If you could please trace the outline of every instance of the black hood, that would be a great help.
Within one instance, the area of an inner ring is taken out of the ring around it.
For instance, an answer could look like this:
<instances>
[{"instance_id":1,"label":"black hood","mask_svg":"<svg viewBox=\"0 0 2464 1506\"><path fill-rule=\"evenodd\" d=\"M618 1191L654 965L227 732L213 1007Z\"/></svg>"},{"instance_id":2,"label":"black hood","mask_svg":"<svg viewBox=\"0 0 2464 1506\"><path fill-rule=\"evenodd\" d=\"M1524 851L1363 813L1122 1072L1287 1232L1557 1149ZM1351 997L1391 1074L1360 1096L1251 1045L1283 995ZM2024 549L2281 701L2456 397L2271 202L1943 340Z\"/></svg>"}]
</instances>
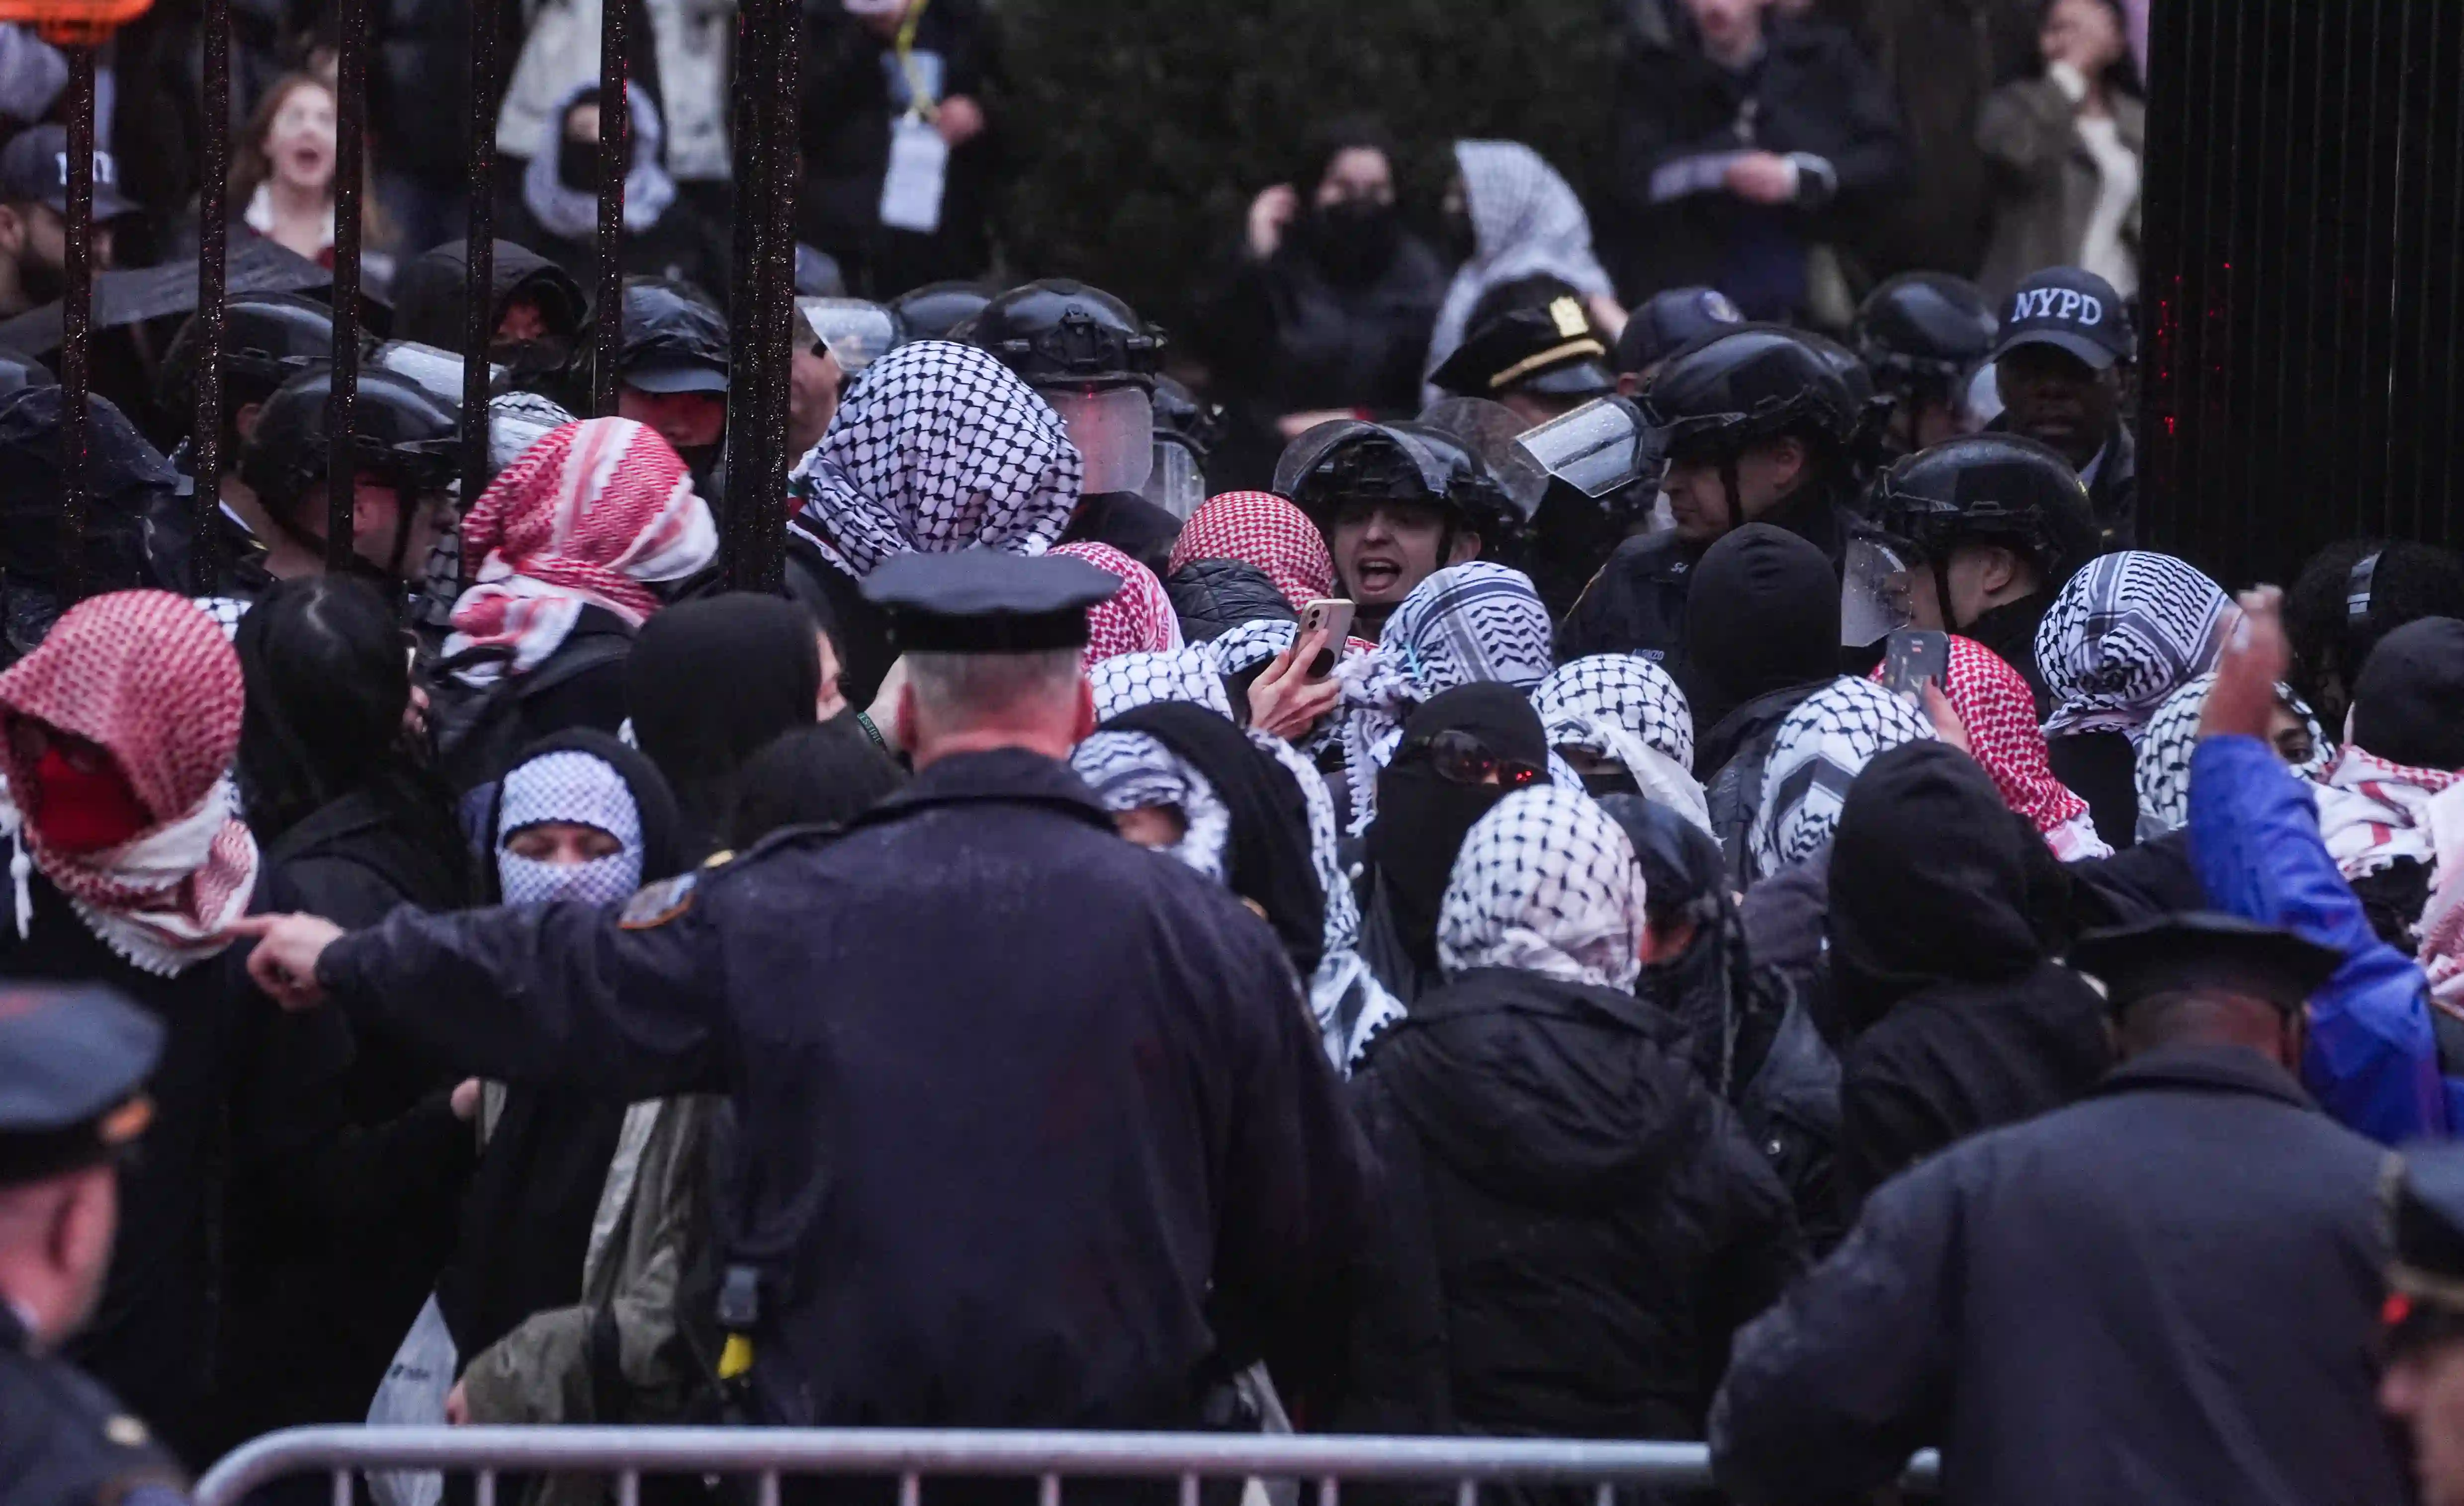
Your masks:
<instances>
[{"instance_id":1,"label":"black hood","mask_svg":"<svg viewBox=\"0 0 2464 1506\"><path fill-rule=\"evenodd\" d=\"M2401 765L2442 771L2464 769L2464 620L2431 616L2409 622L2382 639L2364 662L2353 688L2351 716L2352 741L2367 753Z\"/></svg>"},{"instance_id":2,"label":"black hood","mask_svg":"<svg viewBox=\"0 0 2464 1506\"><path fill-rule=\"evenodd\" d=\"M1821 549L1787 530L1769 523L1749 523L1727 534L1706 551L1692 573L1685 604L1685 660L1681 680L1694 712L1699 740L1739 706L1777 689L1829 679L1838 671L1840 596L1837 568Z\"/></svg>"},{"instance_id":3,"label":"black hood","mask_svg":"<svg viewBox=\"0 0 2464 1506\"><path fill-rule=\"evenodd\" d=\"M1409 1015L1382 1037L1371 1070L1392 1086L1402 1110L1425 1144L1467 1179L1501 1197L1549 1206L1589 1210L1611 1195L1627 1196L1702 1137L1699 1123L1709 1111L1708 1093L1674 1051L1674 1025L1627 993L1515 970L1481 969L1466 972L1415 1003Z\"/></svg>"},{"instance_id":4,"label":"black hood","mask_svg":"<svg viewBox=\"0 0 2464 1506\"><path fill-rule=\"evenodd\" d=\"M463 352L465 334L465 295L469 266L467 242L457 239L431 249L409 261L394 282L393 337L457 353ZM586 316L587 302L580 283L561 267L514 241L494 240L491 283L491 331L516 291L527 291L540 303L542 312L568 340Z\"/></svg>"},{"instance_id":5,"label":"black hood","mask_svg":"<svg viewBox=\"0 0 2464 1506\"><path fill-rule=\"evenodd\" d=\"M1440 777L1425 762L1391 761L1377 775L1377 814L1364 836L1366 857L1375 871L1376 886L1402 949L1421 973L1437 969L1436 935L1443 893L1463 840L1479 819L1511 792L1503 786L1462 786ZM1502 682L1477 682L1441 692L1416 709L1401 728L1404 746L1449 729L1470 732L1496 755L1545 766L1549 755L1546 733L1526 694Z\"/></svg>"},{"instance_id":6,"label":"black hood","mask_svg":"<svg viewBox=\"0 0 2464 1506\"><path fill-rule=\"evenodd\" d=\"M732 821L737 783L745 765L776 737L816 724L821 666L814 623L800 606L781 598L744 593L726 593L665 609L646 622L627 661L625 695L639 745L672 787L684 821L686 841L696 858L715 850Z\"/></svg>"},{"instance_id":7,"label":"black hood","mask_svg":"<svg viewBox=\"0 0 2464 1506\"><path fill-rule=\"evenodd\" d=\"M2031 917L2032 848L2044 847L2031 825L2005 807L1991 778L1969 755L1940 742L1926 741L1892 749L1874 759L1849 788L1830 854L1828 935L1838 1008L1849 1032L1865 1030L1909 994L1940 983L1991 983L2021 978L2044 961L2046 949Z\"/></svg>"},{"instance_id":8,"label":"black hood","mask_svg":"<svg viewBox=\"0 0 2464 1506\"><path fill-rule=\"evenodd\" d=\"M1185 563L1163 581L1186 640L1192 644L1211 640L1253 621L1297 622L1297 613L1277 585L1260 567L1243 560L1200 559Z\"/></svg>"}]
</instances>

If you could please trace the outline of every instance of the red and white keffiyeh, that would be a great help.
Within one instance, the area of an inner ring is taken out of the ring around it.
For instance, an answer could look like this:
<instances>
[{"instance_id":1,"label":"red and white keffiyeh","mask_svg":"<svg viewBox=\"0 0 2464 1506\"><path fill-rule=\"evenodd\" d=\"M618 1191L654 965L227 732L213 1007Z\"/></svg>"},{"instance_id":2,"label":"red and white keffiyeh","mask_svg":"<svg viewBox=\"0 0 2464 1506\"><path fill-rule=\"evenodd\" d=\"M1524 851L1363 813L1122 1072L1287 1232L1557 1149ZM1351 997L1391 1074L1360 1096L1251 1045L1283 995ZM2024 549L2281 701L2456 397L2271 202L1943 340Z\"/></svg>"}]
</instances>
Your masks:
<instances>
[{"instance_id":1,"label":"red and white keffiyeh","mask_svg":"<svg viewBox=\"0 0 2464 1506\"><path fill-rule=\"evenodd\" d=\"M1174 573L1198 560L1239 560L1262 569L1297 611L1310 600L1335 596L1333 568L1324 537L1313 522L1293 503L1271 491L1230 491L1214 496L1192 513L1176 540L1167 567Z\"/></svg>"},{"instance_id":2,"label":"red and white keffiyeh","mask_svg":"<svg viewBox=\"0 0 2464 1506\"><path fill-rule=\"evenodd\" d=\"M511 646L513 673L528 672L563 643L583 606L596 604L637 627L662 604L651 584L685 579L706 567L716 554L717 535L709 507L694 491L688 468L664 439L642 424L618 417L568 423L538 442L493 482L461 525L464 578L473 582L455 602L446 651L450 657L477 646ZM461 671L465 679L483 684L502 673L502 665L489 662Z\"/></svg>"},{"instance_id":3,"label":"red and white keffiyeh","mask_svg":"<svg viewBox=\"0 0 2464 1506\"><path fill-rule=\"evenodd\" d=\"M2429 863L2434 856L2428 814L2433 800L2464 778L2464 773L2414 768L2393 763L2348 742L2342 748L2315 789L2322 839L2343 876L2350 881L2407 858Z\"/></svg>"},{"instance_id":4,"label":"red and white keffiyeh","mask_svg":"<svg viewBox=\"0 0 2464 1506\"><path fill-rule=\"evenodd\" d=\"M224 949L224 928L246 911L255 879L258 852L224 779L237 750L244 702L243 677L236 654L213 620L187 599L164 592L134 591L91 598L62 616L41 644L0 677L0 733L24 717L104 748L154 823L121 845L78 855L55 851L22 816L14 796L35 786L12 738L0 734L0 765L8 780L0 796L0 832L11 837L15 921L22 936L32 921L27 871L39 869L100 940L134 967L167 977Z\"/></svg>"},{"instance_id":5,"label":"red and white keffiyeh","mask_svg":"<svg viewBox=\"0 0 2464 1506\"><path fill-rule=\"evenodd\" d=\"M2427 808L2427 822L2435 858L2431 894L2421 916L2419 959L2427 976L2432 1003L2450 1015L2464 1018L2464 781L2458 781L2432 798Z\"/></svg>"},{"instance_id":6,"label":"red and white keffiyeh","mask_svg":"<svg viewBox=\"0 0 2464 1506\"><path fill-rule=\"evenodd\" d=\"M2047 740L2036 720L2033 692L2020 673L1981 643L1951 635L1945 692L1967 731L1972 756L1988 773L2010 809L2029 818L2061 861L2108 856L2111 850L2096 834L2087 802L2060 781L2050 769Z\"/></svg>"},{"instance_id":7,"label":"red and white keffiyeh","mask_svg":"<svg viewBox=\"0 0 2464 1506\"><path fill-rule=\"evenodd\" d=\"M1122 654L1170 652L1184 647L1183 636L1167 592L1153 572L1115 547L1098 542L1084 541L1059 546L1050 553L1076 557L1117 577L1123 584L1111 598L1089 609L1089 639L1084 661L1089 666Z\"/></svg>"}]
</instances>

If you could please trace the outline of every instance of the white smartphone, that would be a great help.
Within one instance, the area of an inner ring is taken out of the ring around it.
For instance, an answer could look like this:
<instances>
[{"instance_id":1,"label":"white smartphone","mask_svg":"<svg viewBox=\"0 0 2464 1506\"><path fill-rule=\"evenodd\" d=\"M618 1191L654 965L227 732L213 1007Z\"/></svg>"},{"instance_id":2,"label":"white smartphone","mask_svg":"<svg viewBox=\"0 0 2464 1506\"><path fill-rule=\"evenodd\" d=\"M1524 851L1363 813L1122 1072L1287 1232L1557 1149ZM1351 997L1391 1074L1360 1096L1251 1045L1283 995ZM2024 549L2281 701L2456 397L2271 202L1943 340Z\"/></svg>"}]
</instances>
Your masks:
<instances>
[{"instance_id":1,"label":"white smartphone","mask_svg":"<svg viewBox=\"0 0 2464 1506\"><path fill-rule=\"evenodd\" d=\"M1323 628L1327 634L1326 645L1308 671L1310 678L1323 678L1330 674L1338 661L1356 612L1355 602L1348 599L1314 599L1302 608L1296 641Z\"/></svg>"}]
</instances>

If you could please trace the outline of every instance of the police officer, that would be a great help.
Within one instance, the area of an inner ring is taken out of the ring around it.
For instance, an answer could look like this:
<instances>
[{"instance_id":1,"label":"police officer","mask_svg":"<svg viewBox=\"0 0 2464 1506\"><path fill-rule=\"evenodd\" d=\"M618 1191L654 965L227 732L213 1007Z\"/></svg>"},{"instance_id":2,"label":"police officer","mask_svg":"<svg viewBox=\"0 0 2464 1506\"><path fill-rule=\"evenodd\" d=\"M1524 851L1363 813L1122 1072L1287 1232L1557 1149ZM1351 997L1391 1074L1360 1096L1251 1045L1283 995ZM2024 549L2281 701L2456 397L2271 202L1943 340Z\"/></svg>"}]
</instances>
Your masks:
<instances>
[{"instance_id":1,"label":"police officer","mask_svg":"<svg viewBox=\"0 0 2464 1506\"><path fill-rule=\"evenodd\" d=\"M1502 404L1528 426L1543 424L1616 389L1616 377L1606 363L1610 350L1593 327L1580 297L1568 294L1542 305L1514 306L1499 310L1468 332L1463 344L1430 375L1432 383L1454 396L1486 398Z\"/></svg>"},{"instance_id":2,"label":"police officer","mask_svg":"<svg viewBox=\"0 0 2464 1506\"><path fill-rule=\"evenodd\" d=\"M0 1506L176 1506L187 1497L178 1466L103 1387L59 1357L58 1350L84 1325L102 1291L119 1218L117 1159L131 1148L152 1113L141 1088L162 1051L164 1029L152 1016L100 987L0 983Z\"/></svg>"},{"instance_id":3,"label":"police officer","mask_svg":"<svg viewBox=\"0 0 2464 1506\"><path fill-rule=\"evenodd\" d=\"M1893 458L1943 443L1969 431L1967 394L1970 378L1992 350L1999 328L1995 314L1981 290L1968 280L1937 273L1908 273L1890 278L1873 291L1859 311L1851 339L1881 390L1893 401L1883 438Z\"/></svg>"},{"instance_id":4,"label":"police officer","mask_svg":"<svg viewBox=\"0 0 2464 1506\"><path fill-rule=\"evenodd\" d=\"M351 434L356 493L347 567L399 596L418 574L435 541L455 520L451 489L459 471L459 426L455 411L412 381L389 372L371 370L360 374ZM327 568L330 368L319 366L292 377L264 400L240 460L240 475L270 526L262 565L269 575L282 579L323 573Z\"/></svg>"},{"instance_id":5,"label":"police officer","mask_svg":"<svg viewBox=\"0 0 2464 1506\"><path fill-rule=\"evenodd\" d=\"M2135 548L2137 485L2135 442L2123 412L2127 375L2137 360L2137 340L2126 306L2109 282L2079 268L2056 268L2037 273L2022 283L2003 318L1991 360L2004 411L1989 427L2039 440L2062 454L2088 488L2103 551Z\"/></svg>"},{"instance_id":6,"label":"police officer","mask_svg":"<svg viewBox=\"0 0 2464 1506\"><path fill-rule=\"evenodd\" d=\"M2464 1147L2442 1146L2408 1149L2387 1186L2387 1222L2393 1247L2387 1275L2392 1293L2382 1315L2386 1370L2378 1390L2382 1408L2409 1428L2413 1442L2412 1460L2423 1506L2464 1506Z\"/></svg>"},{"instance_id":7,"label":"police officer","mask_svg":"<svg viewBox=\"0 0 2464 1506\"><path fill-rule=\"evenodd\" d=\"M901 343L929 339L948 339L963 338L954 333L987 306L997 289L972 281L947 281L926 284L889 300L887 306L899 323Z\"/></svg>"},{"instance_id":8,"label":"police officer","mask_svg":"<svg viewBox=\"0 0 2464 1506\"><path fill-rule=\"evenodd\" d=\"M1374 639L1387 617L1419 583L1440 569L1480 557L1513 563L1524 520L1480 458L1456 437L1424 425L1334 421L1308 431L1287 447L1278 464L1273 491L1293 500L1325 535L1343 594L1356 603L1354 633Z\"/></svg>"},{"instance_id":9,"label":"police officer","mask_svg":"<svg viewBox=\"0 0 2464 1506\"><path fill-rule=\"evenodd\" d=\"M718 1307L748 1416L761 1424L1174 1429L1193 1426L1221 1381L1263 1356L1281 1383L1307 1389L1348 1316L1335 1294L1363 1233L1368 1163L1287 961L1266 924L1200 874L1128 843L1064 760L1095 721L1082 663L1087 606L1113 594L1116 578L1073 558L973 551L895 557L863 583L890 618L908 670L894 723L917 777L844 832L788 830L724 864L648 888L619 911L568 905L424 916L406 910L353 935L310 916L258 918L250 972L289 1008L332 996L369 1027L403 1033L485 1078L573 1084L627 1101L699 1090L731 1092L739 1123Z\"/></svg>"},{"instance_id":10,"label":"police officer","mask_svg":"<svg viewBox=\"0 0 2464 1506\"><path fill-rule=\"evenodd\" d=\"M1165 340L1118 297L1067 278L1026 283L997 295L952 336L988 351L1037 391L1063 419L1085 466L1080 503L1060 540L1109 543L1163 575L1179 520L1142 495L1155 468L1156 440L1153 396Z\"/></svg>"},{"instance_id":11,"label":"police officer","mask_svg":"<svg viewBox=\"0 0 2464 1506\"><path fill-rule=\"evenodd\" d=\"M1716 539L1748 521L1774 524L1815 544L1838 568L1852 535L1853 451L1861 417L1855 396L1829 360L1791 331L1764 324L1714 332L1668 360L1639 401L1639 420L1667 456L1661 483L1676 527L1666 532L1629 540L1617 549L1565 619L1557 638L1560 662L1594 653L1672 654L1683 645L1684 605L1693 566Z\"/></svg>"},{"instance_id":12,"label":"police officer","mask_svg":"<svg viewBox=\"0 0 2464 1506\"><path fill-rule=\"evenodd\" d=\"M1901 623L1959 633L1982 643L2022 673L2037 695L2040 716L2050 711L2050 696L2034 656L2037 624L2072 574L2099 551L2099 537L2086 491L2061 456L2044 445L2013 435L1987 434L1958 439L1900 460L1873 490L1872 533L1853 544L1843 590L1843 641L1861 641L1853 624L1862 607L1874 638Z\"/></svg>"},{"instance_id":13,"label":"police officer","mask_svg":"<svg viewBox=\"0 0 2464 1506\"><path fill-rule=\"evenodd\" d=\"M2324 1115L2300 1087L2306 1001L2339 968L2341 953L2288 932L2222 914L2181 914L2081 938L2070 960L2103 982L2123 1063L2079 1102L1957 1143L1881 1187L1836 1255L1740 1335L1708 1427L1715 1476L1737 1499L1784 1502L1859 1498L1896 1476L1915 1448L1941 1448L1948 1499L2049 1506L2120 1501L2400 1500L2402 1473L2373 1402L2376 1369L2365 1341L2382 1295L2378 1195L2385 1151Z\"/></svg>"},{"instance_id":14,"label":"police officer","mask_svg":"<svg viewBox=\"0 0 2464 1506\"><path fill-rule=\"evenodd\" d=\"M284 382L332 359L333 320L331 308L295 293L262 293L235 295L227 306L221 360L220 476L209 481L196 479L192 427L195 413L199 320L194 315L184 322L165 353L155 391L164 423L163 441L173 445L170 461L201 496L210 491L220 500L207 522L217 537L219 576L205 594L251 600L274 582L264 559L277 534L252 489L240 475L241 456L264 403Z\"/></svg>"}]
</instances>

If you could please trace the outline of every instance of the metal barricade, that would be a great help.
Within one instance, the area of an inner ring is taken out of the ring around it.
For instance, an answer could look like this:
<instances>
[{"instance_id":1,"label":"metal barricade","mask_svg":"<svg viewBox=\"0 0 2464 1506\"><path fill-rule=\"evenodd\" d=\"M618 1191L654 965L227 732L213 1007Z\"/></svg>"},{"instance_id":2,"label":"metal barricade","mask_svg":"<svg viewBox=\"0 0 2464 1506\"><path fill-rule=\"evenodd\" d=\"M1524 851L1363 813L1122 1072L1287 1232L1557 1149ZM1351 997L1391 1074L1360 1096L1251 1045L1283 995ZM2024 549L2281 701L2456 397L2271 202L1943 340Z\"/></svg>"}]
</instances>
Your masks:
<instances>
[{"instance_id":1,"label":"metal barricade","mask_svg":"<svg viewBox=\"0 0 2464 1506\"><path fill-rule=\"evenodd\" d=\"M423 1470L474 1473L476 1506L495 1506L496 1474L508 1471L614 1475L619 1503L637 1502L643 1474L756 1475L761 1506L777 1506L782 1476L897 1477L899 1506L919 1506L923 1479L939 1474L1036 1480L1040 1506L1061 1506L1068 1479L1177 1481L1180 1506L1197 1506L1202 1480L1293 1480L1314 1484L1314 1506L1339 1506L1343 1485L1355 1482L1434 1482L1455 1486L1458 1506L1477 1506L1484 1483L1546 1483L1592 1488L1599 1506L1612 1506L1619 1487L1705 1487L1710 1483L1707 1448L1700 1443L1196 1433L568 1427L365 1428L323 1427L290 1430L252 1441L215 1465L196 1486L195 1506L232 1506L272 1481L310 1473L330 1474L336 1506L349 1506L352 1475L364 1471ZM1903 1484L1925 1491L1937 1484L1938 1463L1929 1452L1913 1460Z\"/></svg>"}]
</instances>

